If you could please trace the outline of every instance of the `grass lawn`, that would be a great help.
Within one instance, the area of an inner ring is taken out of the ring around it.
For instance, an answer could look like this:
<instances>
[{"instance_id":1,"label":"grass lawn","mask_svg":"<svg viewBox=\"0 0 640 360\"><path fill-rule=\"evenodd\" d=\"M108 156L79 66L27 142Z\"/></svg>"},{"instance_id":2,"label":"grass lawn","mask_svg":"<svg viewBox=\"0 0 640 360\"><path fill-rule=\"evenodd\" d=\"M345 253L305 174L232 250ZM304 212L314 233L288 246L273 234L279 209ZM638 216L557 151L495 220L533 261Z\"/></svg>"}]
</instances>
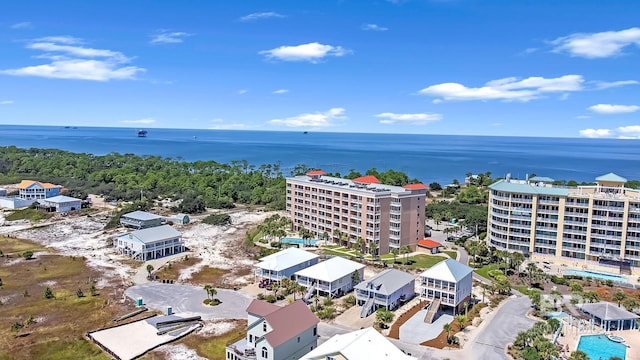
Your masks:
<instances>
[{"instance_id":1,"label":"grass lawn","mask_svg":"<svg viewBox=\"0 0 640 360\"><path fill-rule=\"evenodd\" d=\"M491 279L492 278L488 275L488 271L493 270L498 268L497 264L490 264L474 270L477 274L487 279Z\"/></svg>"},{"instance_id":2,"label":"grass lawn","mask_svg":"<svg viewBox=\"0 0 640 360\"><path fill-rule=\"evenodd\" d=\"M26 208L14 211L4 217L8 221L12 221L25 219L29 220L33 222L40 220L47 219L51 218L54 214L30 208Z\"/></svg>"},{"instance_id":3,"label":"grass lawn","mask_svg":"<svg viewBox=\"0 0 640 360\"><path fill-rule=\"evenodd\" d=\"M457 257L457 252L455 251L443 251L443 253L447 254L449 257L455 260Z\"/></svg>"},{"instance_id":4,"label":"grass lawn","mask_svg":"<svg viewBox=\"0 0 640 360\"><path fill-rule=\"evenodd\" d=\"M126 306L111 300L115 289L109 286L99 290L97 296L91 296L89 288L94 281L105 280L101 273L86 266L84 258L46 254L35 256L31 261L18 258L0 258L0 266L3 283L0 293L4 303L0 306L0 359L110 359L101 350L82 338L85 332L112 324L112 318L132 310ZM0 237L0 248L5 252L16 252L41 250L39 246L29 241ZM55 298L51 299L43 299L43 291L47 286L52 290ZM15 322L27 325L17 332L11 332L11 327ZM85 295L79 298L76 294L79 288ZM33 319L33 323L25 324L28 318Z\"/></svg>"}]
</instances>

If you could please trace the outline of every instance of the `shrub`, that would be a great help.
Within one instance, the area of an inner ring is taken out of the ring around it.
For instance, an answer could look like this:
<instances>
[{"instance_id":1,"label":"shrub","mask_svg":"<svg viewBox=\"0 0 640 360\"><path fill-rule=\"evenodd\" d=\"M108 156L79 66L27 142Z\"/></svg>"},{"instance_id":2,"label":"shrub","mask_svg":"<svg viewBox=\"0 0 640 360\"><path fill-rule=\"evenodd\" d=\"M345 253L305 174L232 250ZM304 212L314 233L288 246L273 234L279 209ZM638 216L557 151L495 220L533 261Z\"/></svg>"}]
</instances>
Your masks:
<instances>
[{"instance_id":1,"label":"shrub","mask_svg":"<svg viewBox=\"0 0 640 360\"><path fill-rule=\"evenodd\" d=\"M276 297L274 295L270 294L266 296L265 300L270 303L275 303L276 301Z\"/></svg>"},{"instance_id":2,"label":"shrub","mask_svg":"<svg viewBox=\"0 0 640 360\"><path fill-rule=\"evenodd\" d=\"M51 299L55 297L52 290L48 287L47 286L43 292L43 298L47 299Z\"/></svg>"},{"instance_id":3,"label":"shrub","mask_svg":"<svg viewBox=\"0 0 640 360\"><path fill-rule=\"evenodd\" d=\"M22 253L22 256L27 260L29 260L33 258L33 252L31 251L26 251Z\"/></svg>"},{"instance_id":4,"label":"shrub","mask_svg":"<svg viewBox=\"0 0 640 360\"><path fill-rule=\"evenodd\" d=\"M263 293L259 293L257 296L257 299L262 300L266 299L265 298L265 295Z\"/></svg>"},{"instance_id":5,"label":"shrub","mask_svg":"<svg viewBox=\"0 0 640 360\"><path fill-rule=\"evenodd\" d=\"M556 284L561 285L568 285L569 283L569 281L563 277L552 275L551 277L551 281Z\"/></svg>"},{"instance_id":6,"label":"shrub","mask_svg":"<svg viewBox=\"0 0 640 360\"><path fill-rule=\"evenodd\" d=\"M231 217L227 214L211 214L202 220L203 223L213 225L217 225L219 226L231 224Z\"/></svg>"},{"instance_id":7,"label":"shrub","mask_svg":"<svg viewBox=\"0 0 640 360\"><path fill-rule=\"evenodd\" d=\"M345 303L350 307L355 305L356 304L356 300L355 296L351 295L350 295L345 298Z\"/></svg>"},{"instance_id":8,"label":"shrub","mask_svg":"<svg viewBox=\"0 0 640 360\"><path fill-rule=\"evenodd\" d=\"M280 242L276 241L273 242L271 242L270 245L272 248L281 248L282 244Z\"/></svg>"}]
</instances>

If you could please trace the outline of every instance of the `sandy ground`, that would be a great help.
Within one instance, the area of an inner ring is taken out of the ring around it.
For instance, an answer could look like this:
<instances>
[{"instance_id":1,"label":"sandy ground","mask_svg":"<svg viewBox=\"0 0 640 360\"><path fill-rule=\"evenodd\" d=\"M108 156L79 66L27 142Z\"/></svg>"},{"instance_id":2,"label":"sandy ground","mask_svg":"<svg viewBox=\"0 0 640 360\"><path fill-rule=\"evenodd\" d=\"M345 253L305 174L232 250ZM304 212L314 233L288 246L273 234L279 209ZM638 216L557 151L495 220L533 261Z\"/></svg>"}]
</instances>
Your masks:
<instances>
[{"instance_id":1,"label":"sandy ground","mask_svg":"<svg viewBox=\"0 0 640 360\"><path fill-rule=\"evenodd\" d=\"M98 281L97 287L101 288L109 282L121 282L124 287L135 283L136 274L143 273L142 279L146 281L146 263L134 268L136 263L117 253L108 241L112 236L127 231L121 228L109 231L102 230L111 216L111 206L94 198L94 208L103 210L90 216L81 216L73 214L57 215L50 219L37 224L32 224L27 220L5 221L5 211L0 210L0 235L4 235L31 240L51 248L63 255L85 257L89 266L102 272L106 276ZM204 224L200 221L203 216L192 217L192 224L174 227L183 234L183 241L190 251L188 255L203 259L199 263L182 271L179 279L186 281L204 266L232 270L251 267L254 262L246 256L241 248L247 230L258 225L274 212L250 211L239 209L230 210L231 225L223 226L215 226ZM194 350L182 345L170 345L161 346L157 351L162 352L166 359L184 360L201 359ZM199 333L214 335L226 332L231 323L208 323ZM239 284L247 284L253 282L253 273L234 280ZM173 258L157 259L156 269Z\"/></svg>"}]
</instances>

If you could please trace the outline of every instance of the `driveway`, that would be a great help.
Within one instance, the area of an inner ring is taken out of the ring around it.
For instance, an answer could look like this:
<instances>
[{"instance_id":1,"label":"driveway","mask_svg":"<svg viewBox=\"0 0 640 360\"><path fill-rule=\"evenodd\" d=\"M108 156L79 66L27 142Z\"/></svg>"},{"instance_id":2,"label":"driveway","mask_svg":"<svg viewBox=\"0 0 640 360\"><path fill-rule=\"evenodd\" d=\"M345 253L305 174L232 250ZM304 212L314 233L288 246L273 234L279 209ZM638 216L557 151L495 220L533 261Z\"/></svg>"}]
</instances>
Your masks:
<instances>
[{"instance_id":1,"label":"driveway","mask_svg":"<svg viewBox=\"0 0 640 360\"><path fill-rule=\"evenodd\" d=\"M165 284L153 282L136 285L125 290L125 295L134 300L139 297L143 298L143 303L150 308L165 312L170 305L174 313L179 314L187 314L200 315L203 320L234 319L245 319L247 315L246 309L252 299L248 296L242 293L236 291L223 289L217 289L217 294L213 297L221 300L221 304L215 306L211 306L203 304L203 300L207 299L207 294L202 287L176 284Z\"/></svg>"}]
</instances>

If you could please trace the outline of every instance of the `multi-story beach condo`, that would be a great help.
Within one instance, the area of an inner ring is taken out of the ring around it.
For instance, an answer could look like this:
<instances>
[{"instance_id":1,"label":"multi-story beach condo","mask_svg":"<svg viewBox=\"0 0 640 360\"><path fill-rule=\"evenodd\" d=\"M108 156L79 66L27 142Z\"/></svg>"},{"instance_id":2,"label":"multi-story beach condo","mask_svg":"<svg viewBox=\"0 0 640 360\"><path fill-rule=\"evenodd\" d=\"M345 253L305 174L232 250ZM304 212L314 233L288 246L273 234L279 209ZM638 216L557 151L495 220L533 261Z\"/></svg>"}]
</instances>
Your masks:
<instances>
[{"instance_id":1,"label":"multi-story beach condo","mask_svg":"<svg viewBox=\"0 0 640 360\"><path fill-rule=\"evenodd\" d=\"M541 177L536 177L526 180L516 180L507 178L490 185L488 224L488 242L490 246L511 251L519 251L531 255L552 256L573 260L594 261L604 265L619 265L621 270L630 271L630 266L638 267L640 260L640 190L625 188L626 179L611 173L596 178L596 185L569 187L552 185L553 179Z\"/></svg>"},{"instance_id":2,"label":"multi-story beach condo","mask_svg":"<svg viewBox=\"0 0 640 360\"><path fill-rule=\"evenodd\" d=\"M427 187L423 184L412 184L402 187L381 184L379 180L373 176L365 176L351 180L327 176L325 172L317 169L304 175L286 179L286 208L291 217L295 230L305 229L310 231L320 239L329 240L350 247L360 243L360 251L374 255L388 254L393 248L399 249L407 245L413 250L418 240L424 238L424 210Z\"/></svg>"}]
</instances>

